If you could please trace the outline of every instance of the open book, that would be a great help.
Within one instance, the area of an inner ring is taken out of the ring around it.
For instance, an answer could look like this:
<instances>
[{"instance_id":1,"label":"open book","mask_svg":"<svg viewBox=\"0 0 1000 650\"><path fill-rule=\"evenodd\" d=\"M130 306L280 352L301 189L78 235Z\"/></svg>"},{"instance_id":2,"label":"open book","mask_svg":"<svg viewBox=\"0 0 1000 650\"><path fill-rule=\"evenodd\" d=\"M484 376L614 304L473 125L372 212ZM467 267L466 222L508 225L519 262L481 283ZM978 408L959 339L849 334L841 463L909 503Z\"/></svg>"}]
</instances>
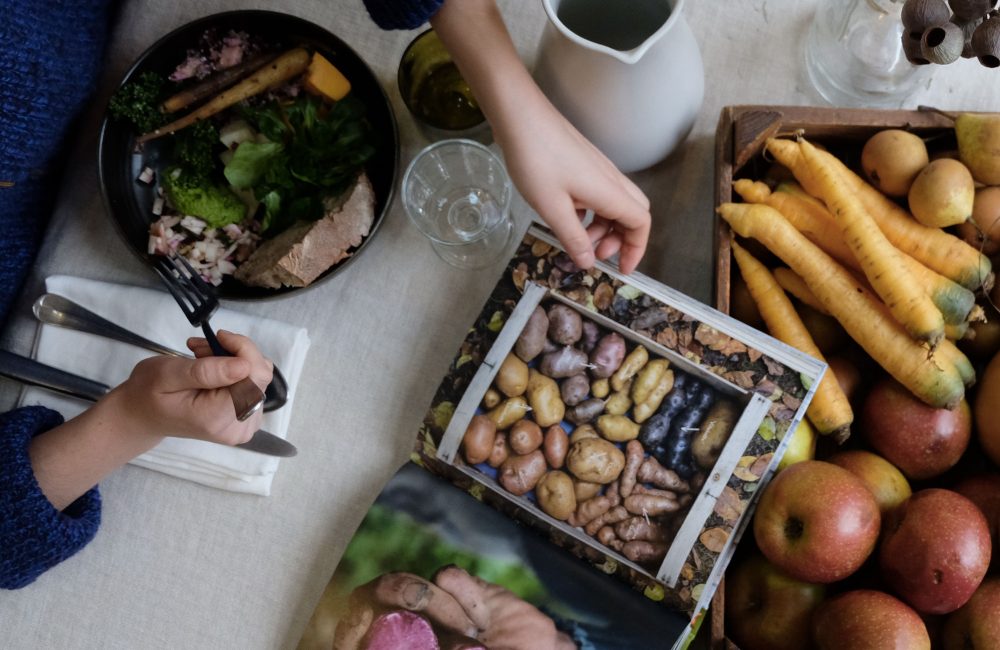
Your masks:
<instances>
[{"instance_id":1,"label":"open book","mask_svg":"<svg viewBox=\"0 0 1000 650\"><path fill-rule=\"evenodd\" d=\"M646 276L623 276L607 264L579 271L548 233L534 226L526 235L461 346L424 419L411 461L386 486L350 543L299 646L303 648L477 648L481 647L592 648L686 647L695 634L752 510L756 494L770 477L827 366Z\"/></svg>"}]
</instances>

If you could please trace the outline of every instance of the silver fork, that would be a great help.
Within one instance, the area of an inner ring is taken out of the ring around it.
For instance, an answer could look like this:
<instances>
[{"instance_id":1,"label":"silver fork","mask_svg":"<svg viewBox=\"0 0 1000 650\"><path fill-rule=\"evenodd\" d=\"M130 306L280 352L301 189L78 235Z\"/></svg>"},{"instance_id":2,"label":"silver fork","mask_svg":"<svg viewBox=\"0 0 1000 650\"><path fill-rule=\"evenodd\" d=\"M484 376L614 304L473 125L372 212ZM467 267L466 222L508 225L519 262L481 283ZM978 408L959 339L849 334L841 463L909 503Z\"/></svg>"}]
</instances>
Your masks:
<instances>
[{"instance_id":1,"label":"silver fork","mask_svg":"<svg viewBox=\"0 0 1000 650\"><path fill-rule=\"evenodd\" d=\"M215 356L233 356L219 342L209 322L210 318L218 308L219 302L214 290L182 256L173 253L168 257L157 256L152 259L154 269L159 275L191 324L196 327L200 326L209 345ZM238 420L244 421L263 406L264 394L251 379L248 377L229 387Z\"/></svg>"}]
</instances>

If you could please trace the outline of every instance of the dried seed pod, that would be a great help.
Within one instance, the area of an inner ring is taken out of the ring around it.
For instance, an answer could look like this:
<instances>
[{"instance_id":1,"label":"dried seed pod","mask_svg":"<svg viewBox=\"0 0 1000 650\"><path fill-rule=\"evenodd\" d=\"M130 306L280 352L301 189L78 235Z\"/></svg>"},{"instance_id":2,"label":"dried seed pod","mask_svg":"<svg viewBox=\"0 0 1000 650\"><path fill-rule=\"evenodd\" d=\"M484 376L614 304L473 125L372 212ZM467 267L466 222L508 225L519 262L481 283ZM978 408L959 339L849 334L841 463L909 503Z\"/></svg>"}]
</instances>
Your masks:
<instances>
[{"instance_id":1,"label":"dried seed pod","mask_svg":"<svg viewBox=\"0 0 1000 650\"><path fill-rule=\"evenodd\" d=\"M992 68L1000 67L1000 16L994 15L980 25L973 34L971 43L973 51L982 65Z\"/></svg>"},{"instance_id":2,"label":"dried seed pod","mask_svg":"<svg viewBox=\"0 0 1000 650\"><path fill-rule=\"evenodd\" d=\"M902 37L902 48L907 60L914 65L926 65L930 63L923 55L921 51L921 42L919 36L915 38L908 32L904 31Z\"/></svg>"},{"instance_id":3,"label":"dried seed pod","mask_svg":"<svg viewBox=\"0 0 1000 650\"><path fill-rule=\"evenodd\" d=\"M975 58L975 54L972 45L972 37L977 27L984 21L983 17L981 17L967 21L959 19L957 16L953 16L951 22L957 25L962 29L964 37L964 43L961 55L964 58Z\"/></svg>"},{"instance_id":4,"label":"dried seed pod","mask_svg":"<svg viewBox=\"0 0 1000 650\"><path fill-rule=\"evenodd\" d=\"M981 19L995 4L996 0L948 0L948 3L954 13L955 17L962 21L970 21L976 19Z\"/></svg>"},{"instance_id":5,"label":"dried seed pod","mask_svg":"<svg viewBox=\"0 0 1000 650\"><path fill-rule=\"evenodd\" d=\"M901 20L906 31L918 38L929 28L947 23L951 16L951 11L945 0L906 0L901 11Z\"/></svg>"},{"instance_id":6,"label":"dried seed pod","mask_svg":"<svg viewBox=\"0 0 1000 650\"><path fill-rule=\"evenodd\" d=\"M921 52L926 59L933 63L940 64L949 64L960 58L965 42L964 34L961 28L950 22L929 28L923 34L921 42Z\"/></svg>"}]
</instances>

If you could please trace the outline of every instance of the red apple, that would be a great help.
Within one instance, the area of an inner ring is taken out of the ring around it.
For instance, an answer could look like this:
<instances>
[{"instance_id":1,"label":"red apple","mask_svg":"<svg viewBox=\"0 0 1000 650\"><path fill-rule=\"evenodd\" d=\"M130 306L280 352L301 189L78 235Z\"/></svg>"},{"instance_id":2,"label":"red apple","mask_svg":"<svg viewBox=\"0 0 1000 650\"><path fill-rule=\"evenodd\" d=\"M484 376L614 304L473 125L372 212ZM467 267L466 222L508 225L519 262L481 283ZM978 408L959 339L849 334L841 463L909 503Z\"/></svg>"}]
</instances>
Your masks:
<instances>
[{"instance_id":1,"label":"red apple","mask_svg":"<svg viewBox=\"0 0 1000 650\"><path fill-rule=\"evenodd\" d=\"M927 479L938 475L955 465L968 446L971 434L971 414L968 404L964 399L954 410L936 409L923 403L894 380L886 379L876 384L865 401L862 413L862 428L871 446L912 480Z\"/></svg>"},{"instance_id":2,"label":"red apple","mask_svg":"<svg viewBox=\"0 0 1000 650\"><path fill-rule=\"evenodd\" d=\"M994 474L983 474L965 479L955 486L954 490L972 501L985 516L988 524L993 544L992 557L994 563L1000 562L1000 475Z\"/></svg>"},{"instance_id":3,"label":"red apple","mask_svg":"<svg viewBox=\"0 0 1000 650\"><path fill-rule=\"evenodd\" d=\"M824 597L825 587L800 581L788 576L760 555L754 555L727 571L725 580L726 624L727 633L742 650L794 650L810 647L811 631L810 622L813 611Z\"/></svg>"},{"instance_id":4,"label":"red apple","mask_svg":"<svg viewBox=\"0 0 1000 650\"><path fill-rule=\"evenodd\" d=\"M944 627L943 640L943 650L995 650L1000 647L1000 578L992 578L983 582L966 604L950 615Z\"/></svg>"},{"instance_id":5,"label":"red apple","mask_svg":"<svg viewBox=\"0 0 1000 650\"><path fill-rule=\"evenodd\" d=\"M863 450L852 450L838 453L828 458L828 462L843 467L859 478L873 494L883 517L890 510L904 502L912 493L910 486L903 474L893 465L879 455Z\"/></svg>"},{"instance_id":6,"label":"red apple","mask_svg":"<svg viewBox=\"0 0 1000 650\"><path fill-rule=\"evenodd\" d=\"M873 550L879 533L880 517L878 506L873 496L859 479L843 468L821 461L803 461L785 469L774 478L761 496L754 519L754 535L760 549L769 560L791 576L807 582L828 583L843 579L858 569Z\"/></svg>"},{"instance_id":7,"label":"red apple","mask_svg":"<svg viewBox=\"0 0 1000 650\"><path fill-rule=\"evenodd\" d=\"M919 615L904 603L887 594L872 590L856 590L841 594L822 604L816 612L813 624L813 636L817 650L879 650L883 649L930 650L931 644L927 630Z\"/></svg>"},{"instance_id":8,"label":"red apple","mask_svg":"<svg viewBox=\"0 0 1000 650\"><path fill-rule=\"evenodd\" d=\"M888 515L879 553L879 563L883 576L892 589L919 612L931 614L944 614L959 608L969 599L984 577L990 563L991 543L987 521L973 502L953 491L934 488L916 492L910 499Z\"/></svg>"}]
</instances>

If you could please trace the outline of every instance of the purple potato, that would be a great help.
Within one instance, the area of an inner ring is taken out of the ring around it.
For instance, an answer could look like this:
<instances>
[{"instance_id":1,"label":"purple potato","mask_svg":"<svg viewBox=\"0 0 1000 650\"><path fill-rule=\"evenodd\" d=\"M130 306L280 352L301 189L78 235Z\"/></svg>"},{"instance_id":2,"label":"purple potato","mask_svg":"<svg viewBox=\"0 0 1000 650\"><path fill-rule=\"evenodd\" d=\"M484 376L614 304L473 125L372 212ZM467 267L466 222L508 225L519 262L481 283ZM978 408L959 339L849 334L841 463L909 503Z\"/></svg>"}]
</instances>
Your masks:
<instances>
[{"instance_id":1,"label":"purple potato","mask_svg":"<svg viewBox=\"0 0 1000 650\"><path fill-rule=\"evenodd\" d=\"M546 332L549 326L548 318L541 306L537 306L529 318L524 328L515 343L514 352L525 364L531 361L542 352L546 342Z\"/></svg>"},{"instance_id":2,"label":"purple potato","mask_svg":"<svg viewBox=\"0 0 1000 650\"><path fill-rule=\"evenodd\" d=\"M564 346L558 350L544 355L539 367L539 371L546 376L554 378L566 378L583 372L588 366L588 359L585 353L570 346Z\"/></svg>"},{"instance_id":3,"label":"purple potato","mask_svg":"<svg viewBox=\"0 0 1000 650\"><path fill-rule=\"evenodd\" d=\"M582 338L582 319L579 313L564 304L556 304L550 308L547 315L549 320L548 335L554 342L564 345L573 345Z\"/></svg>"},{"instance_id":4,"label":"purple potato","mask_svg":"<svg viewBox=\"0 0 1000 650\"><path fill-rule=\"evenodd\" d=\"M591 422L604 411L605 406L605 402L598 398L592 398L570 408L566 412L565 419L574 424L579 425L585 424Z\"/></svg>"},{"instance_id":5,"label":"purple potato","mask_svg":"<svg viewBox=\"0 0 1000 650\"><path fill-rule=\"evenodd\" d=\"M560 392L563 402L568 406L574 406L580 403L589 395L590 385L588 378L585 374L577 374L563 380L560 387Z\"/></svg>"},{"instance_id":6,"label":"purple potato","mask_svg":"<svg viewBox=\"0 0 1000 650\"><path fill-rule=\"evenodd\" d=\"M610 377L622 364L626 351L625 339L617 333L609 333L600 339L590 356L590 363L594 366L590 371L591 376L598 379Z\"/></svg>"},{"instance_id":7,"label":"purple potato","mask_svg":"<svg viewBox=\"0 0 1000 650\"><path fill-rule=\"evenodd\" d=\"M601 331L597 324L588 320L584 320L582 327L582 337L580 341L580 346L584 351L588 353L592 352L598 341L601 335Z\"/></svg>"}]
</instances>

